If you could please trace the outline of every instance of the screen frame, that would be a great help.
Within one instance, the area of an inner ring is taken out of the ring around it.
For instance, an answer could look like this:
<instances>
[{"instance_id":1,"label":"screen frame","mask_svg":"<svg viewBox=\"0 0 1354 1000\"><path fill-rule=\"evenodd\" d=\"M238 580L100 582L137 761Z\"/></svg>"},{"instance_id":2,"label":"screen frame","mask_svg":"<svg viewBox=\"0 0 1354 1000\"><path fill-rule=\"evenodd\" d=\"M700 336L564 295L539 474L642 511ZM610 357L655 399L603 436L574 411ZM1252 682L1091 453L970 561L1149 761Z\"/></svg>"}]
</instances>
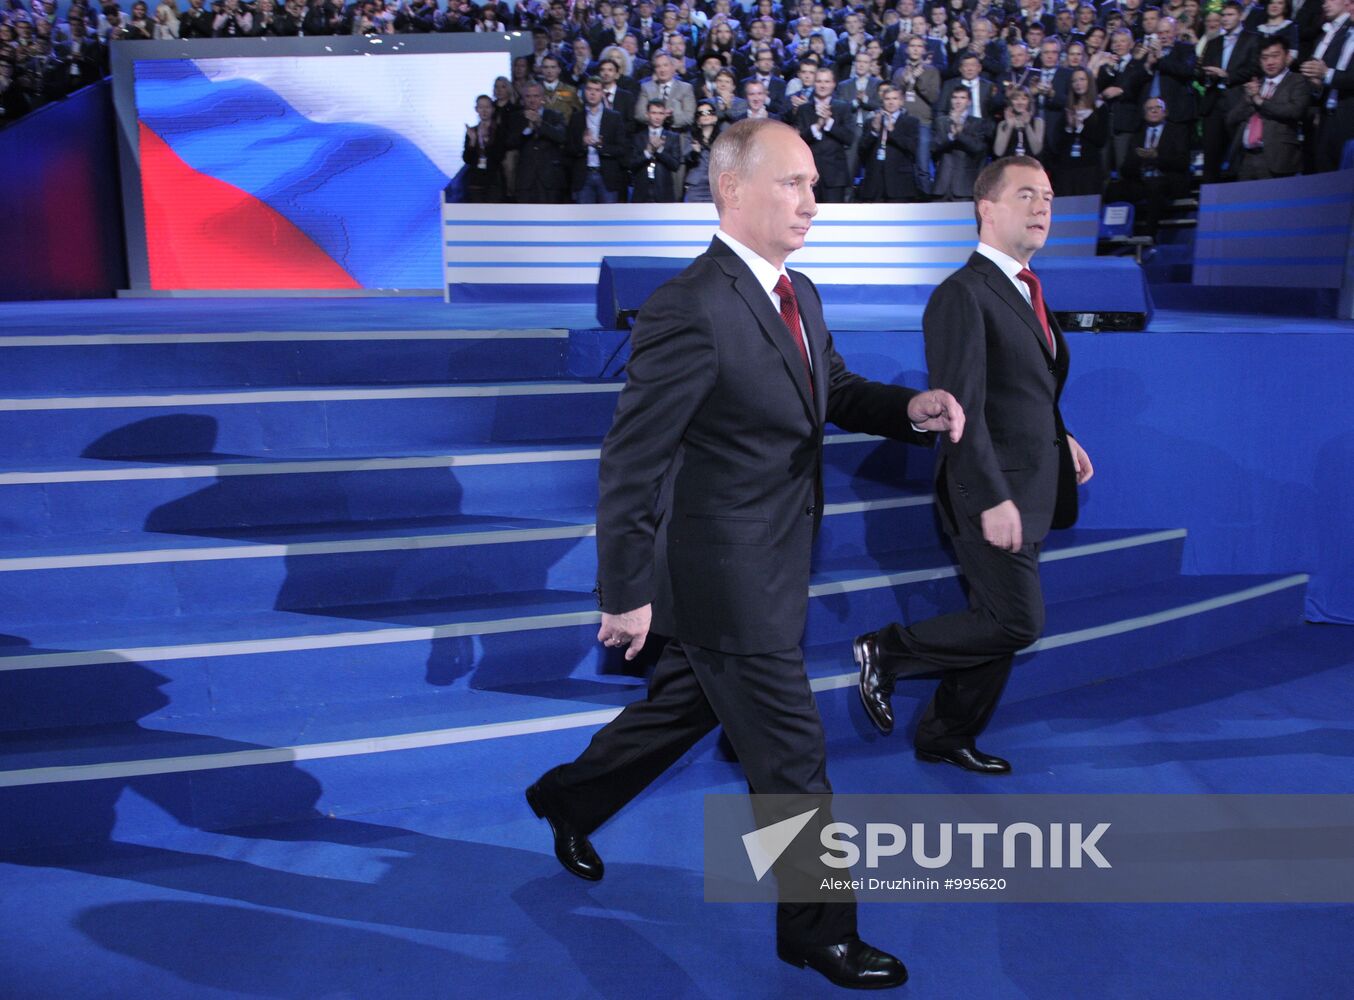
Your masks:
<instances>
[{"instance_id":1,"label":"screen frame","mask_svg":"<svg viewBox=\"0 0 1354 1000\"><path fill-rule=\"evenodd\" d=\"M111 45L112 87L122 199L129 288L132 293L159 295L194 295L202 290L156 290L151 285L139 150L134 65L138 61L257 57L323 57L361 55L377 58L395 58L407 54L506 53L510 60L533 53L531 33L515 31L339 36L274 37L173 40L121 40ZM269 295L269 290L250 290L246 294L214 289L214 294ZM380 294L382 289L363 289L364 294ZM297 289L281 289L276 291L296 295ZM316 295L335 294L328 291L314 291Z\"/></svg>"}]
</instances>

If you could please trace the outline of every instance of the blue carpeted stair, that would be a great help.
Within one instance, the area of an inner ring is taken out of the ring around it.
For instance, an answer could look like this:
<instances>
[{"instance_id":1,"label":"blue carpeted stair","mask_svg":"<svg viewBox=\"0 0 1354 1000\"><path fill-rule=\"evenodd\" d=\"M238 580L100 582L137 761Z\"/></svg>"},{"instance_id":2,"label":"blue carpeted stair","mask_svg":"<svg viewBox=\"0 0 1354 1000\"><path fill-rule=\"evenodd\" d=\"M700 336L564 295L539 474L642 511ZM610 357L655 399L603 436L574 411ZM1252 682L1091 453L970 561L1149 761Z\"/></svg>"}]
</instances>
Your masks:
<instances>
[{"instance_id":1,"label":"blue carpeted stair","mask_svg":"<svg viewBox=\"0 0 1354 1000\"><path fill-rule=\"evenodd\" d=\"M597 454L620 384L568 377L568 341L550 332L349 333L300 339L189 335L171 340L90 333L70 343L49 332L6 350L15 361L0 380L0 608L0 850L397 808L428 801L509 801L486 786L532 774L582 747L586 734L644 689L640 670L596 646L593 526ZM1181 576L1184 531L1132 527L1055 534L1043 555L1048 624L1044 638L1021 659L1007 700L1083 691L1109 680L1207 655L1291 625L1300 615L1304 579ZM832 741L872 737L855 692L848 640L863 629L964 606L963 590L933 524L926 453L839 431L825 443L826 511L810 594L805 654ZM916 344L861 334L866 370L895 373L915 368ZM930 694L923 682L900 687L900 713ZM837 341L852 358L850 334Z\"/></svg>"}]
</instances>

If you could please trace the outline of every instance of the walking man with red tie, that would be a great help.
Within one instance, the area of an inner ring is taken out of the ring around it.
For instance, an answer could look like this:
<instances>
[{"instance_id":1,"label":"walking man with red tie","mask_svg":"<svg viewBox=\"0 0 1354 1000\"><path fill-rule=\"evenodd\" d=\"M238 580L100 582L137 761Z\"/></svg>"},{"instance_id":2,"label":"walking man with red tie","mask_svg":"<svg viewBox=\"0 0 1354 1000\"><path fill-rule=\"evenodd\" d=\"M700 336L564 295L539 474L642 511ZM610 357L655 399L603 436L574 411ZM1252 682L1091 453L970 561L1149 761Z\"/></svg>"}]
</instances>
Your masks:
<instances>
[{"instance_id":1,"label":"walking man with red tie","mask_svg":"<svg viewBox=\"0 0 1354 1000\"><path fill-rule=\"evenodd\" d=\"M806 616L812 542L822 515L822 449L825 423L929 445L932 430L960 439L964 416L949 393L873 383L849 372L835 350L813 282L783 265L802 244L818 209L812 190L818 179L812 154L795 130L780 121L743 120L727 128L712 148L709 174L720 222L708 251L650 296L634 325L627 381L601 452L597 516L600 641L633 657L651 632L671 638L654 668L646 699L632 703L597 734L577 760L550 770L526 792L532 809L551 823L556 856L567 870L584 879L601 879L604 865L589 840L592 833L718 724L729 738L754 794L815 796L824 817L829 793L824 735L799 648ZM849 989L898 986L908 977L902 962L858 937L854 897L828 902L781 902L777 911L777 955ZM775 869L784 896L787 873Z\"/></svg>"},{"instance_id":2,"label":"walking man with red tie","mask_svg":"<svg viewBox=\"0 0 1354 1000\"><path fill-rule=\"evenodd\" d=\"M860 670L860 696L871 719L885 735L894 727L891 699L896 678L941 672L941 682L913 737L918 758L988 774L1008 773L1009 762L978 750L975 742L995 710L1016 652L1037 640L1044 626L1044 608L1037 565L1041 543L1050 528L1070 526L1076 518L1076 487L1092 477L1091 460L1064 427L1058 401L1068 373L1068 349L1029 263L1047 239L1052 219L1053 190L1040 162L1027 156L996 160L980 172L973 192L980 240L976 253L933 292L922 321L931 383L950 386L968 417L963 440L943 442L934 485L942 525L951 539L969 591L970 608L908 625L893 624L855 639L853 652Z\"/></svg>"}]
</instances>

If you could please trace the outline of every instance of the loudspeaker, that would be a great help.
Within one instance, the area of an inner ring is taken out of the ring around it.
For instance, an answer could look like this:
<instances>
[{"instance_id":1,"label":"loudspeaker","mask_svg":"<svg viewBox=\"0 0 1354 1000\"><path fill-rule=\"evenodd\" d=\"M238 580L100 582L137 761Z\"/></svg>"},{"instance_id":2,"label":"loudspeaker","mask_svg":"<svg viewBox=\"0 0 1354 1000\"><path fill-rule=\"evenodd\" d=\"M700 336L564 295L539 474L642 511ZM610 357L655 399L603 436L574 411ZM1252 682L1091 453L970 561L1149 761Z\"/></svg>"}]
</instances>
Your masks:
<instances>
[{"instance_id":1,"label":"loudspeaker","mask_svg":"<svg viewBox=\"0 0 1354 1000\"><path fill-rule=\"evenodd\" d=\"M1113 257L1048 257L1036 256L1031 266L1041 280L1044 297L1065 331L1137 332L1146 329L1153 312L1153 305L1143 269L1134 259Z\"/></svg>"},{"instance_id":2,"label":"loudspeaker","mask_svg":"<svg viewBox=\"0 0 1354 1000\"><path fill-rule=\"evenodd\" d=\"M647 299L659 286L685 269L692 261L682 258L650 257L602 257L597 288L597 318L599 326L606 329L629 330L637 313Z\"/></svg>"}]
</instances>

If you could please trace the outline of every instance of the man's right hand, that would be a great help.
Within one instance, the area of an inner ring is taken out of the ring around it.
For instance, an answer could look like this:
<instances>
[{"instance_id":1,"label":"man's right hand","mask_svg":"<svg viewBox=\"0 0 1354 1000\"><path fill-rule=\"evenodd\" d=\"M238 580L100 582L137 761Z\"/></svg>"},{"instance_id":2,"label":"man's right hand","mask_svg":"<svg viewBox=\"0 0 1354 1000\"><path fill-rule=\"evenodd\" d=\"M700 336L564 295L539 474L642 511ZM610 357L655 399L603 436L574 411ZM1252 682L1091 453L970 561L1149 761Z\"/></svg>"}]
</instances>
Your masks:
<instances>
[{"instance_id":1,"label":"man's right hand","mask_svg":"<svg viewBox=\"0 0 1354 1000\"><path fill-rule=\"evenodd\" d=\"M1019 551L1023 545L1022 525L1019 511L1013 501L1007 500L981 513L981 523L984 539L993 546L1011 552Z\"/></svg>"},{"instance_id":2,"label":"man's right hand","mask_svg":"<svg viewBox=\"0 0 1354 1000\"><path fill-rule=\"evenodd\" d=\"M629 644L624 656L626 660L633 660L643 648L650 628L652 617L652 604L647 604L634 610L620 614L602 613L601 627L598 634L598 641L608 648L617 648Z\"/></svg>"}]
</instances>

